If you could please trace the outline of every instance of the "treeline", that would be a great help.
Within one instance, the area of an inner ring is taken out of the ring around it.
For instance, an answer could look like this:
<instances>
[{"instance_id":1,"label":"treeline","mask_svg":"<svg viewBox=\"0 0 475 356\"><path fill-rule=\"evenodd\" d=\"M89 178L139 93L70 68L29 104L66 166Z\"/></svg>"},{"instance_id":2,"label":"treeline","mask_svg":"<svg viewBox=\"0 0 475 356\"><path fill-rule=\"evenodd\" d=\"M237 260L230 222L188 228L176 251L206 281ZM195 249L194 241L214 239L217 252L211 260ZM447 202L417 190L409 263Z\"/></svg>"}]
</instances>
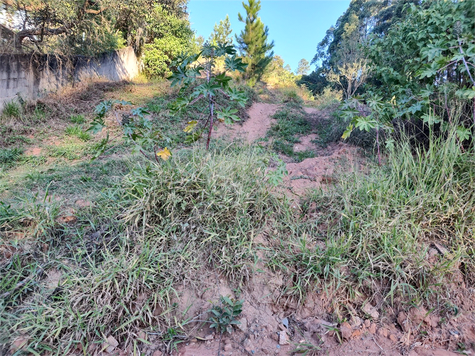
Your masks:
<instances>
[{"instance_id":1,"label":"treeline","mask_svg":"<svg viewBox=\"0 0 475 356\"><path fill-rule=\"evenodd\" d=\"M355 127L368 131L374 129L392 129L392 119L419 119L429 126L437 125L436 129L442 129L450 123L455 124L461 142L470 137L470 127L475 121L475 5L474 1L400 0L383 1L363 0L352 0L349 7L318 45L313 62L318 68L299 82L306 85L316 94L321 94L327 88L341 90L345 98L344 113L351 123L346 135ZM363 106L370 111L362 112Z\"/></svg>"}]
</instances>

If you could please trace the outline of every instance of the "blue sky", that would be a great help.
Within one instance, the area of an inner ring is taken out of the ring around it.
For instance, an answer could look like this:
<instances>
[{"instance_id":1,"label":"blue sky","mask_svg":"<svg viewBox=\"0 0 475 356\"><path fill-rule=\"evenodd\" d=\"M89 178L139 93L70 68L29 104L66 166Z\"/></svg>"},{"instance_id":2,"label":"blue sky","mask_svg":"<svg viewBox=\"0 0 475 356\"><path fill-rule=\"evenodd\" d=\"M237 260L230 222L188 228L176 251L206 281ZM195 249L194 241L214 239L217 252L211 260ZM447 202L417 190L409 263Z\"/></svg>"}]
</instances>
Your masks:
<instances>
[{"instance_id":1,"label":"blue sky","mask_svg":"<svg viewBox=\"0 0 475 356\"><path fill-rule=\"evenodd\" d=\"M261 0L261 10L259 14L264 24L269 27L269 38L275 41L274 53L283 58L286 64L290 64L291 68L295 70L300 59L305 58L310 62L315 54L316 46L325 35L326 30L332 26L348 7L351 0L266 0ZM234 34L239 34L244 26L237 18L239 12L245 17L245 11L242 5L242 0L190 0L188 6L192 28L200 35L207 39L213 30L215 24L229 15Z\"/></svg>"}]
</instances>

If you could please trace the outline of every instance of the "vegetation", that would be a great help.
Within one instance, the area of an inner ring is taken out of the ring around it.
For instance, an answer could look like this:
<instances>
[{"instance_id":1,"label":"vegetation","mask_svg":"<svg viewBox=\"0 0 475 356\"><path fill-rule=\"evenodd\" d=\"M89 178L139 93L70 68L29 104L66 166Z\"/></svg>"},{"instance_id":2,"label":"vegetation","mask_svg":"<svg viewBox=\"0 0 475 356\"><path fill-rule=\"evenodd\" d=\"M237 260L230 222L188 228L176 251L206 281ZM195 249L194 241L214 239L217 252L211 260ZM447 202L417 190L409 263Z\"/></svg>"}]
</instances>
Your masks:
<instances>
[{"instance_id":1,"label":"vegetation","mask_svg":"<svg viewBox=\"0 0 475 356\"><path fill-rule=\"evenodd\" d=\"M308 334L320 335L302 321L305 310L320 310L326 326L342 342L344 325L367 319L363 324L400 325L409 346L432 342L425 330L455 333L455 339L473 342L457 330L456 320L473 311L469 287L475 282L475 168L473 131L475 124L475 10L469 1L383 1L355 0L318 45L313 63L319 66L308 75L309 63L302 59L295 75L281 57L272 55L267 29L257 16L261 2L248 0L244 29L238 39L241 58L232 44L229 17L217 24L208 41L198 48L184 11L185 2L113 3L111 9L99 1L73 4L61 0L25 7L29 34L17 46L25 51L28 37L41 30L48 38L36 48L45 53L66 42L72 53L83 53L93 34L100 33L97 45L107 38L143 48L148 75L157 79L140 83L80 84L66 96L44 97L34 104L21 101L6 104L0 119L0 354L96 354L106 350L131 354L171 353L182 342L213 339L213 331L221 338L231 338L235 326L251 335L251 321L259 307L281 320L275 331L299 341L296 353L325 352L324 343L308 340ZM255 103L271 109L266 135L253 142L229 141L233 131L211 141L214 126L247 120L246 108ZM406 330L400 316L416 307L425 307L424 318ZM314 188L296 194L294 181L309 180ZM310 149L298 151L293 148L311 135ZM305 175L313 169L325 171L315 179ZM472 344L454 346L449 339L447 348L473 348ZM363 158L355 152L354 143L365 149ZM430 314L438 317L436 324L425 321ZM81 43L77 30L87 28ZM370 304L378 317L363 308ZM48 5L63 5L54 13ZM50 33L65 26L63 33Z\"/></svg>"},{"instance_id":2,"label":"vegetation","mask_svg":"<svg viewBox=\"0 0 475 356\"><path fill-rule=\"evenodd\" d=\"M272 48L274 47L273 41L268 44L268 38L269 32L268 27L264 25L258 16L261 7L260 0L249 0L248 4L242 3L247 13L245 18L240 14L238 14L239 21L245 23L245 28L238 37L236 34L236 39L240 53L245 59L245 63L248 65L245 77L251 84L260 80L266 68L272 60L273 56Z\"/></svg>"}]
</instances>

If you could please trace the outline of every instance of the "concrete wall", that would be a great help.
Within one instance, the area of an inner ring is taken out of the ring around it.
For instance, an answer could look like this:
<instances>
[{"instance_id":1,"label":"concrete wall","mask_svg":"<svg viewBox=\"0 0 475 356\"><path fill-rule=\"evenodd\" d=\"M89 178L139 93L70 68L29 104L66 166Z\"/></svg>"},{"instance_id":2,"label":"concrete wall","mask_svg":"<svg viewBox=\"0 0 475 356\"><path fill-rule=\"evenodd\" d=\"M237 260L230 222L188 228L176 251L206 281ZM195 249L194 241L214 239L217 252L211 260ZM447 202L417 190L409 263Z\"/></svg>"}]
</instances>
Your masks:
<instances>
[{"instance_id":1,"label":"concrete wall","mask_svg":"<svg viewBox=\"0 0 475 356\"><path fill-rule=\"evenodd\" d=\"M120 50L98 56L93 58L80 56L66 58L44 55L0 55L0 112L5 102L17 99L19 94L24 100L34 100L51 92L55 92L68 85L72 85L76 82L90 80L96 78L103 78L112 81L130 80L139 74L139 65L133 49L129 47Z\"/></svg>"}]
</instances>

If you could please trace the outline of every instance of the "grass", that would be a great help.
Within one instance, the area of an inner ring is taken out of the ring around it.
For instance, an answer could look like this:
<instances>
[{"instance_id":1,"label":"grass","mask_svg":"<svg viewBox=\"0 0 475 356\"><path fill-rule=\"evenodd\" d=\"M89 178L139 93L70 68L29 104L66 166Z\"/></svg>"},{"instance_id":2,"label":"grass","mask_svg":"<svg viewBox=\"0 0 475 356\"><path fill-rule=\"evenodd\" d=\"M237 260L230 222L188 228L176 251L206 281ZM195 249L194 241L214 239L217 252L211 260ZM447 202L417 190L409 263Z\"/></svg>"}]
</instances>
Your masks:
<instances>
[{"instance_id":1,"label":"grass","mask_svg":"<svg viewBox=\"0 0 475 356\"><path fill-rule=\"evenodd\" d=\"M0 177L0 350L7 350L17 337L24 337L27 346L17 353L92 354L101 349L109 336L115 337L122 349L140 350L151 335L167 345L174 345L186 339L197 319L185 314L189 307L180 297L184 288L203 290L202 279L218 275L232 288L247 290L256 273L277 273L284 282L277 292L279 298L302 302L309 292L326 291L333 296L334 319L342 321L354 311L347 311L368 299L380 308L401 301L410 305L425 303L432 308L435 298L443 298L453 276L462 273L467 286L475 283L475 196L475 168L473 152L461 149L454 135L443 141L433 140L428 151L416 150L403 141L386 158L384 167L367 167L366 171L335 177L335 184L304 197L300 209L292 209L269 172L276 154L259 147L228 146L216 139L208 152L200 146L184 146L182 129L188 120L201 117L206 108L200 106L182 116L170 116L166 106L175 96L162 84L153 86L162 94L152 99L143 97L147 86L139 84L110 93L112 97L126 92L145 106L167 139L161 142L175 148L171 159L160 164L151 163L139 156L130 156L129 147L118 140L105 156L93 161L72 161L88 157L97 141L85 142L80 138L86 113L63 116L65 136L57 146L44 147L45 156L25 157L20 147L0 148L0 164L17 167ZM294 152L293 147L300 137L313 131L294 95L278 93L288 101L275 117L277 121L269 134L275 150L299 161L313 156L314 152ZM20 138L32 134L16 127L1 137L4 145L35 144L37 132L30 143ZM328 137L319 132L326 141L334 138L341 127L328 120ZM318 352L314 345L302 344L301 352ZM91 206L79 208L75 203L78 199L90 201ZM59 218L73 214L75 220L67 222ZM432 254L436 245L445 253ZM338 303L348 306L346 311L339 310ZM261 235L266 242L255 242Z\"/></svg>"},{"instance_id":2,"label":"grass","mask_svg":"<svg viewBox=\"0 0 475 356\"><path fill-rule=\"evenodd\" d=\"M51 209L56 199L51 199L52 189L45 193L43 199L34 198L22 203L18 209L2 205L0 220L4 232L33 227L37 238L30 249L17 254L7 263L0 263L0 318L0 342L6 343L26 332L29 340L24 350L34 350L39 353L49 350L61 355L78 349L87 353L110 334L125 347L138 345L137 333L142 330L167 335L167 330L180 329L179 316L175 314L176 285L185 281L194 281L210 267L221 272L237 283L249 278L256 257L253 239L264 228L271 217L269 211L277 213L286 205L272 195L265 171L271 156L261 149L223 149L210 153L198 147L175 154L173 160L161 165L140 165L120 184L107 190L102 199L96 200L97 207L79 214L75 225L57 223L57 209ZM51 283L52 276L58 276L55 283ZM25 216L30 217L26 225Z\"/></svg>"},{"instance_id":3,"label":"grass","mask_svg":"<svg viewBox=\"0 0 475 356\"><path fill-rule=\"evenodd\" d=\"M86 120L84 116L85 115L79 114L75 115L71 115L70 117L70 121L75 124L84 124Z\"/></svg>"},{"instance_id":4,"label":"grass","mask_svg":"<svg viewBox=\"0 0 475 356\"><path fill-rule=\"evenodd\" d=\"M430 302L435 296L444 295L444 281L454 273L460 273L459 266L463 265L464 278L471 284L475 279L475 218L473 189L475 184L475 167L472 153L461 149L453 132L447 140L441 141L433 137L429 151L418 150L415 154L406 140L387 156L387 165L383 168L375 167L369 175L355 173L342 179L335 189L317 192L307 202L307 207L314 205L317 209L305 211L313 216L315 223L329 227L317 238L318 243L312 239L299 239L290 244L282 243L283 248L272 258L273 264L293 271L294 289L303 295L305 289L315 284L329 284L338 289L346 290L353 299L358 295L372 296L378 304L391 303L400 297L408 303ZM436 245L447 249L446 255L436 253L435 259L429 260L427 252Z\"/></svg>"},{"instance_id":5,"label":"grass","mask_svg":"<svg viewBox=\"0 0 475 356\"><path fill-rule=\"evenodd\" d=\"M301 135L308 134L312 132L310 124L306 119L306 116L299 102L295 102L291 101L274 115L274 119L278 122L272 126L267 135L274 138L272 146L275 151L282 153L289 157L292 157L295 161L299 162L307 158L315 157L315 152L312 151L294 152L293 145L300 142L299 137Z\"/></svg>"},{"instance_id":6,"label":"grass","mask_svg":"<svg viewBox=\"0 0 475 356\"><path fill-rule=\"evenodd\" d=\"M2 116L8 118L21 118L22 111L21 107L19 103L15 101L5 102L2 112Z\"/></svg>"},{"instance_id":7,"label":"grass","mask_svg":"<svg viewBox=\"0 0 475 356\"><path fill-rule=\"evenodd\" d=\"M77 125L73 126L68 126L65 130L65 134L68 136L76 137L82 141L87 141L91 140L91 135L83 130L83 128Z\"/></svg>"}]
</instances>

